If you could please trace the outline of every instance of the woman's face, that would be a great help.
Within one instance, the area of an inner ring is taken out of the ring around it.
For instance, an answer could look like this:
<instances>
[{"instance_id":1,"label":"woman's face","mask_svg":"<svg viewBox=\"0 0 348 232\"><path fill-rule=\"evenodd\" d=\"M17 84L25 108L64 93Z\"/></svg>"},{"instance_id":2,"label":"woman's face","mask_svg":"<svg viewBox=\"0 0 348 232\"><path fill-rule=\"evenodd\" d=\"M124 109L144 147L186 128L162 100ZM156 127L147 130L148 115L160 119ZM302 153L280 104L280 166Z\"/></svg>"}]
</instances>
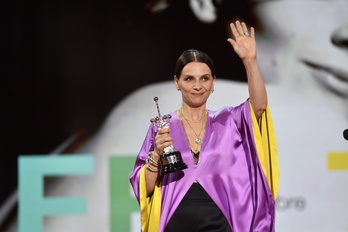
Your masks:
<instances>
[{"instance_id":1,"label":"woman's face","mask_svg":"<svg viewBox=\"0 0 348 232\"><path fill-rule=\"evenodd\" d=\"M348 0L284 0L282 1L262 1L255 5L254 9L258 20L261 24L261 28L255 30L261 34L256 36L258 47L258 52L261 71L265 74L263 78L278 81L289 87L301 88L307 91L313 87L317 89L325 89L329 92L348 97Z\"/></svg>"},{"instance_id":2,"label":"woman's face","mask_svg":"<svg viewBox=\"0 0 348 232\"><path fill-rule=\"evenodd\" d=\"M175 84L177 89L181 91L183 100L183 103L191 107L199 107L205 104L210 94L214 89L214 83L215 79L212 75L211 71L207 64L199 62L191 62L186 64L182 70L181 74L179 78L174 77Z\"/></svg>"}]
</instances>

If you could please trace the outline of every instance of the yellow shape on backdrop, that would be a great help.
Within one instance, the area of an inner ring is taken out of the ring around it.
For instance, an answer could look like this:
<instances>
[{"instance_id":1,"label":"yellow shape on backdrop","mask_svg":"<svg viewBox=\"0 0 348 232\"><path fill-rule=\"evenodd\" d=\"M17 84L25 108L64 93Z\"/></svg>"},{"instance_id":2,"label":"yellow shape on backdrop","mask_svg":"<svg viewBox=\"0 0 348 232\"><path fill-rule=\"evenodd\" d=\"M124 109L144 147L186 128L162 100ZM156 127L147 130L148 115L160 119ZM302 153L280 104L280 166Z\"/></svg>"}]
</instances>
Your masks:
<instances>
[{"instance_id":1,"label":"yellow shape on backdrop","mask_svg":"<svg viewBox=\"0 0 348 232\"><path fill-rule=\"evenodd\" d=\"M348 170L348 152L329 152L327 156L327 166L328 170Z\"/></svg>"}]
</instances>

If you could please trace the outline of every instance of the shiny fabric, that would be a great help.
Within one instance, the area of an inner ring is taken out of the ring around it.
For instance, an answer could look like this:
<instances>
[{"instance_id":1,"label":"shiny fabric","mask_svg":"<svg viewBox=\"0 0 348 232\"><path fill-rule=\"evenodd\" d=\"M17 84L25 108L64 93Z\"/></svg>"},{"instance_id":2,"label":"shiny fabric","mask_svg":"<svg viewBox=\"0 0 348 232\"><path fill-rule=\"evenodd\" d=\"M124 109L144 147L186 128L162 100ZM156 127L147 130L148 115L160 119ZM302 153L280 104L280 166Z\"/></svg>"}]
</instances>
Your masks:
<instances>
[{"instance_id":1,"label":"shiny fabric","mask_svg":"<svg viewBox=\"0 0 348 232\"><path fill-rule=\"evenodd\" d=\"M195 165L180 119L176 113L172 113L171 135L174 139L173 144L176 150L180 151L183 159L189 167L183 171L167 174L161 178L161 203L159 231L163 231L183 198L194 181L198 181L218 207L224 215L234 232L259 231L275 231L275 196L273 195L259 159L254 139L252 112L248 101L236 107L225 107L217 111L209 110L204 139L200 153L199 163ZM156 132L156 127L150 126L142 147L137 158L133 173L129 176L136 198L140 198L140 192L145 192L139 188L140 171L143 167L149 151L154 149L154 139Z\"/></svg>"},{"instance_id":2,"label":"shiny fabric","mask_svg":"<svg viewBox=\"0 0 348 232\"><path fill-rule=\"evenodd\" d=\"M207 232L231 232L229 224L224 216L219 209L199 183L193 183L191 187L179 205L166 227L164 232Z\"/></svg>"}]
</instances>

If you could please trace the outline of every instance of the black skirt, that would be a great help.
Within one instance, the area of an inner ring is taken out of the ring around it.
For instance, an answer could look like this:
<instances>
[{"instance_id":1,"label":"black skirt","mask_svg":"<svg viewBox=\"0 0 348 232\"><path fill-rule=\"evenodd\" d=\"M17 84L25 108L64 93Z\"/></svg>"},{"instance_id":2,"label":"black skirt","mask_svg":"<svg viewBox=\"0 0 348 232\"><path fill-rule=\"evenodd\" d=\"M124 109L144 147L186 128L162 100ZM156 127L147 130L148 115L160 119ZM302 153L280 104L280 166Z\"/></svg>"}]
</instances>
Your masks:
<instances>
[{"instance_id":1,"label":"black skirt","mask_svg":"<svg viewBox=\"0 0 348 232\"><path fill-rule=\"evenodd\" d=\"M165 229L165 232L230 232L232 231L226 219L220 210L199 183L193 183L193 184L177 208Z\"/></svg>"}]
</instances>

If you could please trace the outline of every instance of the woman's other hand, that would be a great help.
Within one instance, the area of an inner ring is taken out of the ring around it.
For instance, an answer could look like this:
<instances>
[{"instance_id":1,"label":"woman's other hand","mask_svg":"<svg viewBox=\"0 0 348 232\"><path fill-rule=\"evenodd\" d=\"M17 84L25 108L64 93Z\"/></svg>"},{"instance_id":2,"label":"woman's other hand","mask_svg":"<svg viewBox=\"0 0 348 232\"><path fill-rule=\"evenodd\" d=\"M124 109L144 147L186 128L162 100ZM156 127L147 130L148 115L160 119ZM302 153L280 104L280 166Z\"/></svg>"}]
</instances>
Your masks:
<instances>
[{"instance_id":1,"label":"woman's other hand","mask_svg":"<svg viewBox=\"0 0 348 232\"><path fill-rule=\"evenodd\" d=\"M255 32L253 27L250 27L250 33L245 23L244 22L240 23L239 21L236 21L236 24L232 23L230 24L230 28L235 39L229 38L228 37L228 41L232 46L234 50L237 54L242 60L256 59L256 47L255 36Z\"/></svg>"}]
</instances>

